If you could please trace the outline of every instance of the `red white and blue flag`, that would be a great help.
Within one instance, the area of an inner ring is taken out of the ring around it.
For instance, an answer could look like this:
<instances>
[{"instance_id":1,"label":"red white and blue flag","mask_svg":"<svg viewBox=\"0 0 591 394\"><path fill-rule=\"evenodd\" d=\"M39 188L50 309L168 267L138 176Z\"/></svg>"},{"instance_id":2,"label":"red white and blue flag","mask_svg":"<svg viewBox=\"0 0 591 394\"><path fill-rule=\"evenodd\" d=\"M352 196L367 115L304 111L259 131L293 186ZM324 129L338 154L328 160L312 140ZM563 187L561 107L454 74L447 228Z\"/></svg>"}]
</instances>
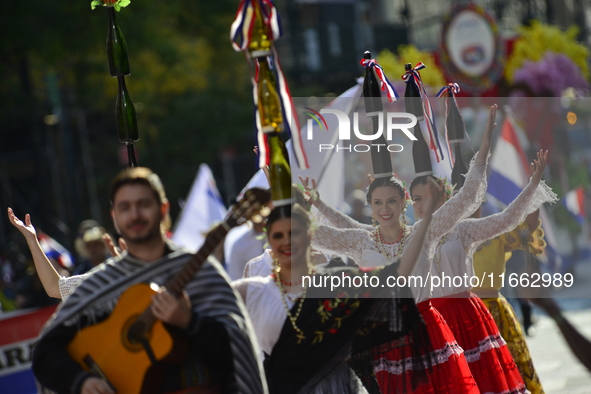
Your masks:
<instances>
[{"instance_id":1,"label":"red white and blue flag","mask_svg":"<svg viewBox=\"0 0 591 394\"><path fill-rule=\"evenodd\" d=\"M524 132L516 125L508 107L506 111L507 115L501 128L501 134L498 139L489 164L490 171L487 194L502 205L507 206L518 196L529 181L529 163L523 147L522 141L527 142ZM556 238L548 217L543 207L539 210L547 244L546 253L550 264L557 272L562 264L562 258L558 253Z\"/></svg>"},{"instance_id":2,"label":"red white and blue flag","mask_svg":"<svg viewBox=\"0 0 591 394\"><path fill-rule=\"evenodd\" d=\"M46 234L40 233L38 236L40 246L45 254L48 258L56 260L63 268L70 270L74 268L73 260L71 254L67 249L52 238Z\"/></svg>"},{"instance_id":3,"label":"red white and blue flag","mask_svg":"<svg viewBox=\"0 0 591 394\"><path fill-rule=\"evenodd\" d=\"M563 202L567 209L577 220L581 225L584 221L586 213L584 207L584 200L585 196L583 187L578 187L578 188L567 193L564 198Z\"/></svg>"}]
</instances>

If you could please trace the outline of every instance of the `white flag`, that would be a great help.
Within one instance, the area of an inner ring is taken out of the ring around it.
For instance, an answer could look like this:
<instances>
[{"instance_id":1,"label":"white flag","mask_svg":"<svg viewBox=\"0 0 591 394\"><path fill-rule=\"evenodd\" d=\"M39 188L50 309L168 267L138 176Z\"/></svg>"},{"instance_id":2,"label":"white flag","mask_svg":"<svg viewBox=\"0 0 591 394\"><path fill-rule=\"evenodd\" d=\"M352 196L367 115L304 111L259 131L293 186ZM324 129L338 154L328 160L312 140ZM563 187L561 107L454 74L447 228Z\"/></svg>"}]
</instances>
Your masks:
<instances>
[{"instance_id":1,"label":"white flag","mask_svg":"<svg viewBox=\"0 0 591 394\"><path fill-rule=\"evenodd\" d=\"M174 229L172 239L175 243L191 250L196 251L201 247L205 239L206 234L216 222L224 221L227 211L223 203L210 169L206 164L201 164L196 178L193 184L187 200Z\"/></svg>"}]
</instances>

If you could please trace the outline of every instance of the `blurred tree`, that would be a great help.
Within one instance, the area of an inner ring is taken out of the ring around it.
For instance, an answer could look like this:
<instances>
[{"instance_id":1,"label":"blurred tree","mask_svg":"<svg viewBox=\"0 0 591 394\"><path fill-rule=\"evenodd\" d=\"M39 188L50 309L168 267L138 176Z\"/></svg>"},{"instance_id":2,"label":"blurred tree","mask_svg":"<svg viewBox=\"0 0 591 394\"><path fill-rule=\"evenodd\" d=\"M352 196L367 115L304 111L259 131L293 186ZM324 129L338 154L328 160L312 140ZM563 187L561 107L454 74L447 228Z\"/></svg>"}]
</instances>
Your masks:
<instances>
[{"instance_id":1,"label":"blurred tree","mask_svg":"<svg viewBox=\"0 0 591 394\"><path fill-rule=\"evenodd\" d=\"M28 201L18 201L21 209L36 214L37 222L51 234L59 230L64 236L82 220L91 216L85 183L92 182L96 185L102 209L101 223L109 223L107 195L108 182L125 164L121 157L115 124L116 79L109 77L105 45L107 29L107 14L102 6L91 12L90 2L48 2L32 0L7 4L1 16L0 56L4 59L0 66L4 81L0 85L0 115L3 121L0 137L0 175L6 175L17 194ZM170 0L166 2L134 2L116 14L129 48L131 75L127 79L128 90L137 108L140 137L137 147L140 165L151 167L161 175L173 206L173 214L178 212L177 200L186 196L200 163L215 161L222 150L231 147L239 152L251 152L254 140L251 85L248 68L242 56L232 50L229 39L229 29L238 3L234 0L204 1ZM86 131L96 179L89 179L82 167L83 148L79 134ZM22 165L18 173L10 170L12 162L24 161L37 157L25 173ZM57 76L56 88L52 90L46 81L49 73ZM0 201L6 205L17 196L0 193ZM59 115L53 118L44 118L49 114ZM60 199L56 189L63 189ZM60 214L59 204L66 206ZM18 156L5 156L10 151Z\"/></svg>"}]
</instances>

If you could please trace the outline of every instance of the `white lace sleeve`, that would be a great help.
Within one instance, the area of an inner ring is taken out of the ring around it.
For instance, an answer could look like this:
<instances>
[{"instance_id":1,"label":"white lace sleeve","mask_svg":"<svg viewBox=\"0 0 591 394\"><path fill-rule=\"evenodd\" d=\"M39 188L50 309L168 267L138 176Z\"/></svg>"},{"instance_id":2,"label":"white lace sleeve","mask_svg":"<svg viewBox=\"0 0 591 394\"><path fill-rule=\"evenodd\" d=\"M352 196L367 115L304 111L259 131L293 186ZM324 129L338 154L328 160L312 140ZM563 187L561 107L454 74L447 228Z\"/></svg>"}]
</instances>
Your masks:
<instances>
[{"instance_id":1,"label":"white lace sleeve","mask_svg":"<svg viewBox=\"0 0 591 394\"><path fill-rule=\"evenodd\" d=\"M81 275L77 275L66 277L61 276L58 281L58 285L61 297L64 302L74 291L82 282L85 279L90 275L86 274L83 274Z\"/></svg>"},{"instance_id":2,"label":"white lace sleeve","mask_svg":"<svg viewBox=\"0 0 591 394\"><path fill-rule=\"evenodd\" d=\"M312 239L312 245L317 248L326 250L347 255L357 261L360 261L363 247L363 242L368 236L368 232L362 229L342 229L324 225L320 225L314 232Z\"/></svg>"},{"instance_id":3,"label":"white lace sleeve","mask_svg":"<svg viewBox=\"0 0 591 394\"><path fill-rule=\"evenodd\" d=\"M481 162L477 161L473 157L463 187L452 197L439 208L433 215L432 221L427 233L424 244L427 248L429 258L432 259L435 254L436 245L442 237L458 225L460 221L466 218L476 211L481 204L487 189L486 173L487 165L487 159Z\"/></svg>"},{"instance_id":4,"label":"white lace sleeve","mask_svg":"<svg viewBox=\"0 0 591 394\"><path fill-rule=\"evenodd\" d=\"M367 231L373 231L373 226L371 225L363 224L355 220L341 212L326 204L321 200L319 200L320 207L319 205L318 211L321 213L322 217L327 219L329 224L335 227L340 228L359 228L363 229Z\"/></svg>"},{"instance_id":5,"label":"white lace sleeve","mask_svg":"<svg viewBox=\"0 0 591 394\"><path fill-rule=\"evenodd\" d=\"M536 187L530 182L518 196L506 209L499 213L480 219L467 219L460 223L458 228L463 246L470 256L482 242L495 237L512 230L524 221L527 216L537 210L546 202L554 203L558 200L557 196L543 181Z\"/></svg>"}]
</instances>

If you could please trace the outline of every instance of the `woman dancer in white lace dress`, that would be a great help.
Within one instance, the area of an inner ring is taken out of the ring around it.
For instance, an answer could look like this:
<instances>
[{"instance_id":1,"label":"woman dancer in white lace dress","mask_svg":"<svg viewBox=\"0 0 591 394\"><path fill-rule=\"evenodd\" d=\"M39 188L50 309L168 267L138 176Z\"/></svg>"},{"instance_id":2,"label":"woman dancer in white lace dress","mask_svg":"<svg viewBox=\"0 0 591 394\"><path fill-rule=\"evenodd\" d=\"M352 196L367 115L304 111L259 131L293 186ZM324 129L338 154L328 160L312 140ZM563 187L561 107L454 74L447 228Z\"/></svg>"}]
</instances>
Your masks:
<instances>
[{"instance_id":1,"label":"woman dancer in white lace dress","mask_svg":"<svg viewBox=\"0 0 591 394\"><path fill-rule=\"evenodd\" d=\"M361 266L374 266L387 265L404 250L404 245L412 238L414 227L406 226L400 219L408 197L402 184L396 177L374 179L368 189L367 200L379 225L375 228L357 222L323 203L319 198L314 198L314 192L309 193L312 197L311 201L332 226L322 225L316 230L313 240L313 246L345 254L352 258ZM429 374L430 383L414 389L408 384L407 390L417 393L479 393L463 354L445 321L437 311L429 305L424 305L420 310L426 322L433 348L429 355L433 369L414 372L405 362L405 348L401 347L396 351L376 361L375 372L383 392L388 392L402 380L408 382L414 374ZM412 290L416 303L432 298L428 281L430 274L430 262L426 251L433 248L443 236L463 219L470 216L479 206L486 189L486 169L497 106L493 105L491 110L480 148L471 165L463 188L435 213L425 241L424 251L412 275L420 278ZM303 185L309 190L307 178Z\"/></svg>"},{"instance_id":2,"label":"woman dancer in white lace dress","mask_svg":"<svg viewBox=\"0 0 591 394\"><path fill-rule=\"evenodd\" d=\"M516 365L490 313L480 298L471 292L474 275L472 256L478 246L483 242L511 230L525 220L526 216L540 208L543 203L556 201L556 196L541 179L546 163L548 152L540 151L531 166L533 175L529 183L516 199L502 212L485 218L463 220L439 241L435 249L430 273L432 277L441 280L441 285L433 288L433 297L428 302L436 308L446 320L459 344L463 349L471 370L482 393L523 393L527 391ZM412 183L410 189L416 214L421 218L423 198L428 194L426 189L430 176L416 178ZM438 205L443 205L445 201L441 200Z\"/></svg>"}]
</instances>

